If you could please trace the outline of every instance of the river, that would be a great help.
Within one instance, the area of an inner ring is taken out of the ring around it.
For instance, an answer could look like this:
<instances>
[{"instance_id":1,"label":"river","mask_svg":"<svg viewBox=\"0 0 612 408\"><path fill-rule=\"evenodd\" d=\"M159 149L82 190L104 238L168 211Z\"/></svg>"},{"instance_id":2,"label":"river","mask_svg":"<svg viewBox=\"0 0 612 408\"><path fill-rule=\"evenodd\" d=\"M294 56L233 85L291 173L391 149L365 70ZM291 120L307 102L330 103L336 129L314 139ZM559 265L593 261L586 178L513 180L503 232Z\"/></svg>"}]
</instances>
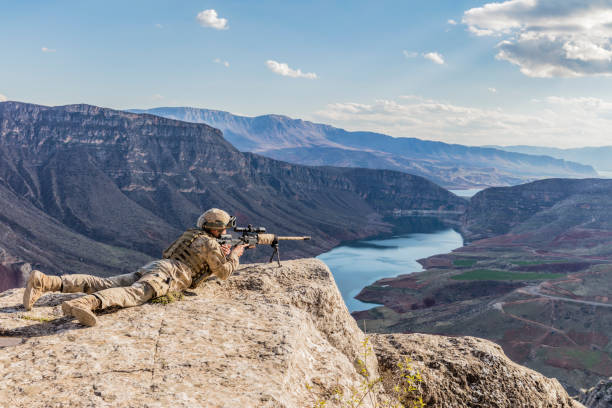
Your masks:
<instances>
[{"instance_id":1,"label":"river","mask_svg":"<svg viewBox=\"0 0 612 408\"><path fill-rule=\"evenodd\" d=\"M354 298L364 287L382 278L422 271L422 267L416 260L438 254L447 253L454 249L463 246L463 240L460 234L452 229L437 230L425 233L408 233L384 239L361 240L346 243L316 257L328 265L334 276L336 283L349 310L353 311L369 309L378 305L361 302Z\"/></svg>"},{"instance_id":2,"label":"river","mask_svg":"<svg viewBox=\"0 0 612 408\"><path fill-rule=\"evenodd\" d=\"M415 232L398 235L384 239L371 239L355 241L343 244L317 257L328 265L349 311L366 310L378 305L365 303L354 298L363 288L382 278L417 272L424 270L417 260L438 254L447 253L464 245L460 234L449 228L440 228L440 223L416 222L415 227ZM477 188L461 190L451 190L454 194L467 198L471 197L482 189Z\"/></svg>"}]
</instances>

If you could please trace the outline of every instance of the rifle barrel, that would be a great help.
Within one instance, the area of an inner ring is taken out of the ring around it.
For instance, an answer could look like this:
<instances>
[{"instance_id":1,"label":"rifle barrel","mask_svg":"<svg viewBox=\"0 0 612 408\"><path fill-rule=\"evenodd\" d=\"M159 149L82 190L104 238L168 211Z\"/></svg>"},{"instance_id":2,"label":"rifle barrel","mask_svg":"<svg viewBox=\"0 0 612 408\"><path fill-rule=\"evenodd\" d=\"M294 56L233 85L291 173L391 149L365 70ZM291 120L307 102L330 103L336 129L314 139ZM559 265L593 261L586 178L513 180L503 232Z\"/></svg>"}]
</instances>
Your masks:
<instances>
[{"instance_id":1,"label":"rifle barrel","mask_svg":"<svg viewBox=\"0 0 612 408\"><path fill-rule=\"evenodd\" d=\"M277 240L310 240L311 238L311 236L276 236Z\"/></svg>"}]
</instances>

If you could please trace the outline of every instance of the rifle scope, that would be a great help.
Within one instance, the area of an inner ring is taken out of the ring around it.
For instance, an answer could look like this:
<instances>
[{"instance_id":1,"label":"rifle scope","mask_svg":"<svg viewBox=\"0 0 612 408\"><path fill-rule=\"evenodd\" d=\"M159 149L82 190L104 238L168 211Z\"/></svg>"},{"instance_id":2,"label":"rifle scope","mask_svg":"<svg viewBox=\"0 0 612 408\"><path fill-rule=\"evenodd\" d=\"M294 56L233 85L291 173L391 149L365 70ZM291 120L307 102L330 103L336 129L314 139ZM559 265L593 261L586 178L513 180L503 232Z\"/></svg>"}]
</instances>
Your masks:
<instances>
[{"instance_id":1,"label":"rifle scope","mask_svg":"<svg viewBox=\"0 0 612 408\"><path fill-rule=\"evenodd\" d=\"M258 233L265 233L267 229L263 227L259 227L253 228L251 224L250 224L246 227L235 227L234 230L236 232Z\"/></svg>"}]
</instances>

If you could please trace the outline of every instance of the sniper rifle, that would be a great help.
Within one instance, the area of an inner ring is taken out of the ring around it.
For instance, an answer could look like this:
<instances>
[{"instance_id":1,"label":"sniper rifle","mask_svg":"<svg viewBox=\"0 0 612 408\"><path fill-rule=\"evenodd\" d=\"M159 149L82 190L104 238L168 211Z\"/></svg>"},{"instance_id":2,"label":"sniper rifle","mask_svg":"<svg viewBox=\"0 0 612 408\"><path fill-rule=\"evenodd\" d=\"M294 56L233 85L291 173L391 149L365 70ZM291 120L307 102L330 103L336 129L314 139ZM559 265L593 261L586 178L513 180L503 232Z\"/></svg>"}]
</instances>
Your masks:
<instances>
[{"instance_id":1,"label":"sniper rifle","mask_svg":"<svg viewBox=\"0 0 612 408\"><path fill-rule=\"evenodd\" d=\"M279 241L287 241L310 240L311 236L281 236L266 233L266 228L262 227L253 228L251 224L246 227L235 227L233 231L241 233L240 237L235 238L230 234L224 234L217 238L217 242L221 245L229 245L232 247L245 244L250 248L255 248L256 245L270 245L274 250L270 258L269 262L272 262L275 254L277 257L278 264L280 267Z\"/></svg>"}]
</instances>

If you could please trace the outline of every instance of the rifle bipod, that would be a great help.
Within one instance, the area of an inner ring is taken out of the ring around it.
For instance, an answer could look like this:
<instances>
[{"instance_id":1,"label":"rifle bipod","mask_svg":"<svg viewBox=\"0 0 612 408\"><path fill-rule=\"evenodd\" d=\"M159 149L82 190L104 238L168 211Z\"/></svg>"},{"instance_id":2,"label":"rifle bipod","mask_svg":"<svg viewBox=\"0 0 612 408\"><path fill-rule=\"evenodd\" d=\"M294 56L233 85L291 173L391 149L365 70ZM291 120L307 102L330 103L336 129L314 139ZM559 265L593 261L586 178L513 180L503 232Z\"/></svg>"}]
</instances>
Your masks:
<instances>
[{"instance_id":1,"label":"rifle bipod","mask_svg":"<svg viewBox=\"0 0 612 408\"><path fill-rule=\"evenodd\" d=\"M279 247L278 242L275 242L271 244L271 246L274 250L270 258L269 263L272 263L275 253L277 256L278 266L281 266L279 251Z\"/></svg>"}]
</instances>

